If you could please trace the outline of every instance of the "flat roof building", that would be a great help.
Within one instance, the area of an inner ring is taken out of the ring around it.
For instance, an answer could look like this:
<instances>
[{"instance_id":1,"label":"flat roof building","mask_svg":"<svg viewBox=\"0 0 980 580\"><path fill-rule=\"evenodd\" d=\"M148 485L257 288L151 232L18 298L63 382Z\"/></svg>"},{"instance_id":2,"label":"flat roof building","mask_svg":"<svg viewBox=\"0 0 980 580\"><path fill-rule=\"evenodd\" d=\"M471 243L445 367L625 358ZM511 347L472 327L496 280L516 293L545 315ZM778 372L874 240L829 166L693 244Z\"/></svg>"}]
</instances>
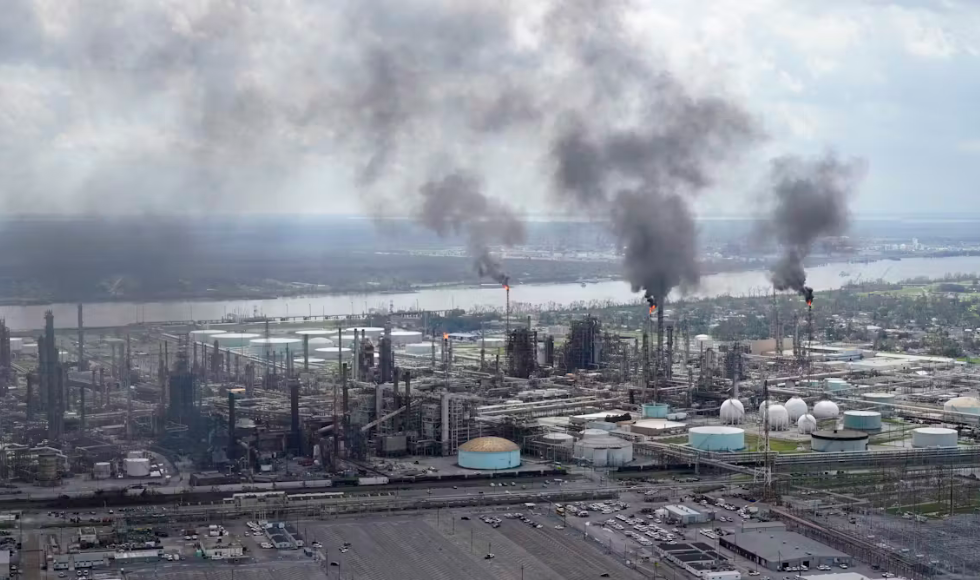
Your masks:
<instances>
[{"instance_id":1,"label":"flat roof building","mask_svg":"<svg viewBox=\"0 0 980 580\"><path fill-rule=\"evenodd\" d=\"M214 538L208 537L203 540L202 545L202 552L205 558L217 560L236 560L244 557L244 549L241 543L233 540L228 537L220 537Z\"/></svg>"},{"instance_id":2,"label":"flat roof building","mask_svg":"<svg viewBox=\"0 0 980 580\"><path fill-rule=\"evenodd\" d=\"M669 518L684 524L691 524L704 522L708 521L708 515L684 505L668 505L663 508L667 513Z\"/></svg>"},{"instance_id":3,"label":"flat roof building","mask_svg":"<svg viewBox=\"0 0 980 580\"><path fill-rule=\"evenodd\" d=\"M850 564L852 560L851 556L811 539L794 532L771 529L762 529L742 532L719 538L719 546L735 553L770 570L777 571L803 564L812 570L820 565L832 565L840 563Z\"/></svg>"}]
</instances>

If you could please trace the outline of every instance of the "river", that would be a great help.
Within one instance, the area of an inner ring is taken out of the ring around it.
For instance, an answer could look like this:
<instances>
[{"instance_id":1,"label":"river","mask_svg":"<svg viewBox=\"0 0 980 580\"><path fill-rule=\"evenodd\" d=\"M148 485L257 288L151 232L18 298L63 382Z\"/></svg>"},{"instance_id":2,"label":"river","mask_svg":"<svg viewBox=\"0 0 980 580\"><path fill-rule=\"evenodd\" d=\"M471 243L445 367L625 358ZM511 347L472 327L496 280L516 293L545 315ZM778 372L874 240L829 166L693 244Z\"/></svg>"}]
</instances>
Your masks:
<instances>
[{"instance_id":1,"label":"river","mask_svg":"<svg viewBox=\"0 0 980 580\"><path fill-rule=\"evenodd\" d=\"M130 302L86 303L84 310L86 327L120 326L140 322L219 319L228 314L262 314L270 316L329 315L357 314L377 308L440 310L452 308L503 307L504 293L498 286L426 288L417 292L311 296L248 301L236 300L208 301L204 300L136 303ZM899 261L887 260L869 263L837 263L808 269L808 283L818 291L838 288L848 281L881 279L894 282L919 276L938 278L951 274L980 272L980 255L943 258L912 258ZM511 291L512 304L527 304L543 306L607 300L623 303L639 298L624 281L609 281L582 285L578 283L527 285L515 285ZM687 296L700 297L762 294L770 289L766 271L745 271L704 276L699 287ZM43 311L52 310L58 328L76 327L77 304L17 306L0 307L0 315L13 330L35 329L43 326Z\"/></svg>"}]
</instances>

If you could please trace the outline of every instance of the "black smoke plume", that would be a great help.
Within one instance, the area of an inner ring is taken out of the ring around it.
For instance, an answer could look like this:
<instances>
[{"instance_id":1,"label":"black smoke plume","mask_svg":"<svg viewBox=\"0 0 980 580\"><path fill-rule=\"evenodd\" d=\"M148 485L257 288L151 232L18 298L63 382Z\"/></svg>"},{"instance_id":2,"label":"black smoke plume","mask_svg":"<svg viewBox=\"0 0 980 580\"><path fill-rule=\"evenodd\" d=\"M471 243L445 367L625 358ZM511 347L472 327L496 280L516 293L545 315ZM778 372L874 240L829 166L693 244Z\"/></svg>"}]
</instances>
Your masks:
<instances>
[{"instance_id":1,"label":"black smoke plume","mask_svg":"<svg viewBox=\"0 0 980 580\"><path fill-rule=\"evenodd\" d=\"M509 285L509 277L505 274L499 261L492 256L489 249L490 245L512 246L523 242L526 236L524 224L510 208L498 201L487 197L482 191L481 180L476 176L464 171L456 171L423 185L420 190L421 203L417 210L417 218L420 223L440 236L461 235L466 238L469 253L473 256L475 269L480 276L487 276L504 285Z\"/></svg>"},{"instance_id":2,"label":"black smoke plume","mask_svg":"<svg viewBox=\"0 0 980 580\"><path fill-rule=\"evenodd\" d=\"M831 152L819 158L805 159L794 156L784 156L772 160L767 188L772 198L772 209L767 221L763 226L764 232L773 237L782 250L782 254L773 267L770 275L776 290L792 290L798 292L811 304L814 290L807 286L804 262L816 241L821 237L842 235L848 228L850 217L848 204L865 172L865 163L860 160L841 161Z\"/></svg>"}]
</instances>

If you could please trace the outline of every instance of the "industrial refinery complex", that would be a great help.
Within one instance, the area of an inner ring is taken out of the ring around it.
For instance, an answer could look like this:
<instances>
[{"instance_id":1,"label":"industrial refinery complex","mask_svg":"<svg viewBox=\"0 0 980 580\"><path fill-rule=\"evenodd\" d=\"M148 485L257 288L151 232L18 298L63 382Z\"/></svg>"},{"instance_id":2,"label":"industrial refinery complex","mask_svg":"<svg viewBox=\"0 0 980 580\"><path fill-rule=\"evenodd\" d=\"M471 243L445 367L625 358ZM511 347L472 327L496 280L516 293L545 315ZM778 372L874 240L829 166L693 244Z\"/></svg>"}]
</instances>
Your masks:
<instances>
[{"instance_id":1,"label":"industrial refinery complex","mask_svg":"<svg viewBox=\"0 0 980 580\"><path fill-rule=\"evenodd\" d=\"M438 325L467 319L466 312L377 312L361 317L256 318L86 329L80 304L76 325L57 324L50 311L33 331L0 328L4 444L0 454L1 500L15 521L26 510L46 511L60 525L73 524L87 540L60 546L41 531L34 541L44 570L81 569L87 553L92 567L119 568L123 560L137 562L131 529L151 530L149 562L195 555L183 546L171 550L164 538L176 533L211 560L247 560L248 549L312 551L302 521L356 517L348 526L382 512L449 508L445 517L488 534L508 534L511 527L575 543L574 534L597 536L619 578L654 570L674 576L730 580L763 572L843 571L858 566L920 578L980 574L980 558L953 548L970 540L942 527L972 516L975 505L980 376L951 358L878 352L859 344L819 343L812 338L806 310L788 349L779 335L765 340L725 342L687 332L684 307L652 309L637 327L582 314L557 327L506 314L472 332L451 332ZM251 519L238 531L184 533L161 525L184 528L243 515ZM427 532L454 543L441 514L431 523ZM329 562L333 556L307 553L296 565ZM930 527L951 536L943 544L929 540ZM509 520L499 510L523 513Z\"/></svg>"}]
</instances>

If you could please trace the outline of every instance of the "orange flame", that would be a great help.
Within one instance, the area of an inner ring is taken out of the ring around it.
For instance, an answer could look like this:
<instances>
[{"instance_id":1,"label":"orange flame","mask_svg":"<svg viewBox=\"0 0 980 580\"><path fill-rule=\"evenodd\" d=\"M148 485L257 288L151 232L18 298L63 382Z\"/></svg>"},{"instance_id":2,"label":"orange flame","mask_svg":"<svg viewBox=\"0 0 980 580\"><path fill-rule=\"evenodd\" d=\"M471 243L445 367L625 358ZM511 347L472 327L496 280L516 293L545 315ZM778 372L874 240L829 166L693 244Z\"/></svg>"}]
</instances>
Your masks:
<instances>
[{"instance_id":1,"label":"orange flame","mask_svg":"<svg viewBox=\"0 0 980 580\"><path fill-rule=\"evenodd\" d=\"M450 339L449 338L449 334L448 333L444 333L443 335L443 339L446 340Z\"/></svg>"},{"instance_id":2,"label":"orange flame","mask_svg":"<svg viewBox=\"0 0 980 580\"><path fill-rule=\"evenodd\" d=\"M505 284L504 283L503 288L508 291L510 290L510 289L509 285Z\"/></svg>"},{"instance_id":3,"label":"orange flame","mask_svg":"<svg viewBox=\"0 0 980 580\"><path fill-rule=\"evenodd\" d=\"M656 308L656 305L651 305L649 308L649 313L652 314L653 314Z\"/></svg>"},{"instance_id":4,"label":"orange flame","mask_svg":"<svg viewBox=\"0 0 980 580\"><path fill-rule=\"evenodd\" d=\"M808 306L812 306L812 300L807 300L807 302L806 302Z\"/></svg>"}]
</instances>

